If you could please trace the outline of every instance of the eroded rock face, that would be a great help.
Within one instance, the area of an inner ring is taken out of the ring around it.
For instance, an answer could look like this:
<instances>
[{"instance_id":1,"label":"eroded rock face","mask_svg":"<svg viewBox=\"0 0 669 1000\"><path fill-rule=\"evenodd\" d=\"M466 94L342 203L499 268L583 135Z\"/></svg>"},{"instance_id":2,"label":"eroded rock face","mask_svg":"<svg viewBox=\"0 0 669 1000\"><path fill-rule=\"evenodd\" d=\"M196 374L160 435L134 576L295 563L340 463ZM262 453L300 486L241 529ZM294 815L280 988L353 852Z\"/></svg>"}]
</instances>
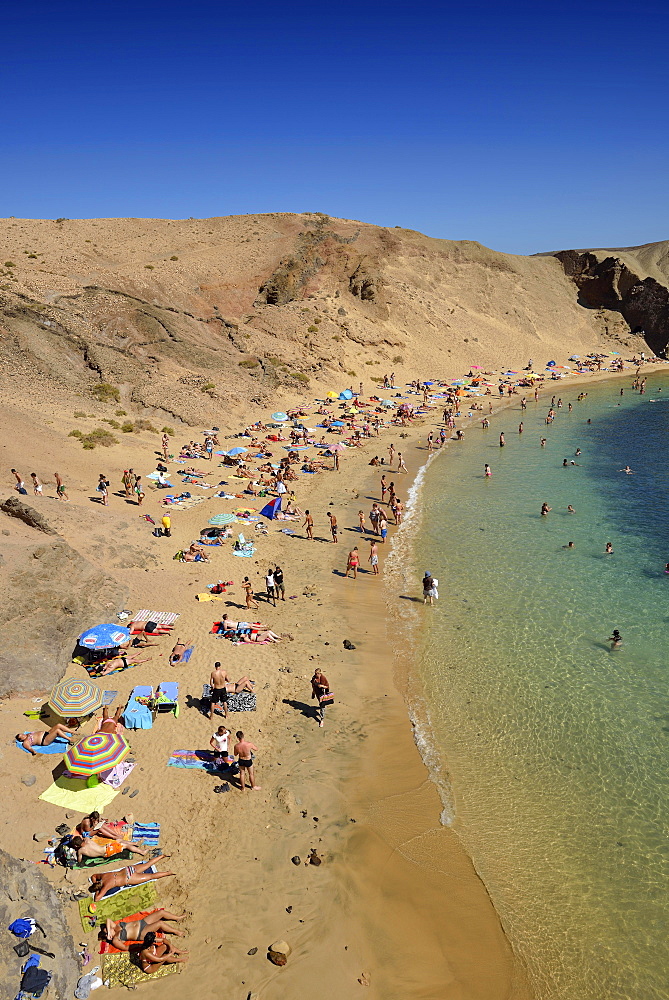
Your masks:
<instances>
[{"instance_id":1,"label":"eroded rock face","mask_svg":"<svg viewBox=\"0 0 669 1000\"><path fill-rule=\"evenodd\" d=\"M566 273L578 286L580 303L589 308L604 308L620 312L633 332L641 332L652 351L659 355L665 355L669 341L669 289L651 277L642 278L636 274L620 259L612 256L599 260L594 253L569 250L560 252L554 255L562 264Z\"/></svg>"},{"instance_id":2,"label":"eroded rock face","mask_svg":"<svg viewBox=\"0 0 669 1000\"><path fill-rule=\"evenodd\" d=\"M60 537L48 538L35 532L35 537L12 536L2 541L3 571L0 577L0 696L19 691L45 691L62 678L73 647L73 638L84 628L109 619L125 602L127 592L123 585L95 567Z\"/></svg>"},{"instance_id":3,"label":"eroded rock face","mask_svg":"<svg viewBox=\"0 0 669 1000\"><path fill-rule=\"evenodd\" d=\"M57 532L51 527L43 516L36 510L15 497L10 497L0 505L0 510L9 515L17 518L29 526L37 529L47 534L55 535Z\"/></svg>"},{"instance_id":4,"label":"eroded rock face","mask_svg":"<svg viewBox=\"0 0 669 1000\"><path fill-rule=\"evenodd\" d=\"M27 960L18 957L12 948L19 941L6 929L16 918L31 917L43 928L46 938L37 929L31 939L38 947L55 955L55 959L40 957L40 966L53 973L48 995L61 1000L71 997L79 977L79 964L60 899L48 881L34 864L19 861L0 849L0 996L9 998L17 995L21 978L21 966Z\"/></svg>"}]
</instances>

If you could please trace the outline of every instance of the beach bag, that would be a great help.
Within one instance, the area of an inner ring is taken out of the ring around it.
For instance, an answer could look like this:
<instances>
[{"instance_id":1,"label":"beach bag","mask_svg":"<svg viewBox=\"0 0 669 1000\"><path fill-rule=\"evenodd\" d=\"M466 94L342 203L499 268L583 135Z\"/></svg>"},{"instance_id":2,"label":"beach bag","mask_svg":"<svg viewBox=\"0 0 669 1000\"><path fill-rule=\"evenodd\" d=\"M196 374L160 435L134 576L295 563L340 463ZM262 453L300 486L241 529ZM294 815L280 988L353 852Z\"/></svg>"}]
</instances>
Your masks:
<instances>
[{"instance_id":1,"label":"beach bag","mask_svg":"<svg viewBox=\"0 0 669 1000\"><path fill-rule=\"evenodd\" d=\"M56 863L66 868L75 868L77 861L77 853L70 845L72 839L72 835L68 835L61 840L54 851L54 859Z\"/></svg>"},{"instance_id":2,"label":"beach bag","mask_svg":"<svg viewBox=\"0 0 669 1000\"><path fill-rule=\"evenodd\" d=\"M162 530L160 527L156 527L153 531L152 534L156 537L162 537Z\"/></svg>"},{"instance_id":3,"label":"beach bag","mask_svg":"<svg viewBox=\"0 0 669 1000\"><path fill-rule=\"evenodd\" d=\"M329 692L318 697L321 706L326 706L334 704L334 692Z\"/></svg>"}]
</instances>

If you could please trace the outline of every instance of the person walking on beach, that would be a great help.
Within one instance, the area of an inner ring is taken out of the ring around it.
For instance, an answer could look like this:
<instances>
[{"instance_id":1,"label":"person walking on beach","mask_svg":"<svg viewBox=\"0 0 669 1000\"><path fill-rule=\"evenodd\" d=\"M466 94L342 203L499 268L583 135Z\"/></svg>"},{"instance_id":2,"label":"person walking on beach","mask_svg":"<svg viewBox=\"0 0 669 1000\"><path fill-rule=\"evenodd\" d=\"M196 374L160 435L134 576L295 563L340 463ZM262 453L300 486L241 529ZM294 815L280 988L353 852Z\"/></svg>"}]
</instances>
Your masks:
<instances>
[{"instance_id":1,"label":"person walking on beach","mask_svg":"<svg viewBox=\"0 0 669 1000\"><path fill-rule=\"evenodd\" d=\"M224 716L226 719L228 715L228 692L227 685L230 681L226 670L222 668L221 664L218 660L214 665L209 681L211 690L210 699L210 707L209 720L213 719L215 706L222 705Z\"/></svg>"},{"instance_id":2,"label":"person walking on beach","mask_svg":"<svg viewBox=\"0 0 669 1000\"><path fill-rule=\"evenodd\" d=\"M309 510L305 510L305 520L302 527L306 527L306 536L308 540L313 540L313 530L314 522Z\"/></svg>"},{"instance_id":3,"label":"person walking on beach","mask_svg":"<svg viewBox=\"0 0 669 1000\"><path fill-rule=\"evenodd\" d=\"M378 552L377 545L375 540L370 540L370 551L368 561L371 565L373 575L379 575L378 560Z\"/></svg>"},{"instance_id":4,"label":"person walking on beach","mask_svg":"<svg viewBox=\"0 0 669 1000\"><path fill-rule=\"evenodd\" d=\"M430 454L433 450L433 434L431 430L428 434L427 439L427 449Z\"/></svg>"},{"instance_id":5,"label":"person walking on beach","mask_svg":"<svg viewBox=\"0 0 669 1000\"><path fill-rule=\"evenodd\" d=\"M69 498L66 493L66 488L58 472L55 472L54 474L56 485L57 496L58 498L69 502Z\"/></svg>"},{"instance_id":6,"label":"person walking on beach","mask_svg":"<svg viewBox=\"0 0 669 1000\"><path fill-rule=\"evenodd\" d=\"M364 533L365 529L365 515L363 510L359 510L358 514L359 520L359 529L360 533Z\"/></svg>"},{"instance_id":7,"label":"person walking on beach","mask_svg":"<svg viewBox=\"0 0 669 1000\"><path fill-rule=\"evenodd\" d=\"M359 563L359 555L358 548L356 545L348 554L345 578L348 578L349 572L353 571L353 580L357 579L357 570Z\"/></svg>"},{"instance_id":8,"label":"person walking on beach","mask_svg":"<svg viewBox=\"0 0 669 1000\"><path fill-rule=\"evenodd\" d=\"M245 593L246 606L248 610L253 609L257 610L259 606L254 599L253 589L248 577L244 577L242 585Z\"/></svg>"},{"instance_id":9,"label":"person walking on beach","mask_svg":"<svg viewBox=\"0 0 669 1000\"><path fill-rule=\"evenodd\" d=\"M394 460L395 453L394 444L391 443L388 449L389 457L389 465L392 469L392 465Z\"/></svg>"},{"instance_id":10,"label":"person walking on beach","mask_svg":"<svg viewBox=\"0 0 669 1000\"><path fill-rule=\"evenodd\" d=\"M435 598L438 599L438 581L433 578L429 571L426 570L422 581L423 590L424 604L428 602L432 607Z\"/></svg>"},{"instance_id":11,"label":"person walking on beach","mask_svg":"<svg viewBox=\"0 0 669 1000\"><path fill-rule=\"evenodd\" d=\"M401 451L398 454L398 465L397 472L402 472L407 473L408 471L405 465Z\"/></svg>"},{"instance_id":12,"label":"person walking on beach","mask_svg":"<svg viewBox=\"0 0 669 1000\"><path fill-rule=\"evenodd\" d=\"M328 680L319 668L316 668L314 673L311 679L312 695L317 701L316 716L319 722L319 726L321 729L324 725L325 709L327 704L331 702L329 684Z\"/></svg>"},{"instance_id":13,"label":"person walking on beach","mask_svg":"<svg viewBox=\"0 0 669 1000\"><path fill-rule=\"evenodd\" d=\"M385 543L387 535L388 529L388 523L384 514L381 515L379 522L379 532L381 536L381 542Z\"/></svg>"},{"instance_id":14,"label":"person walking on beach","mask_svg":"<svg viewBox=\"0 0 669 1000\"><path fill-rule=\"evenodd\" d=\"M338 531L337 518L332 512L328 512L327 516L328 516L330 523L330 527L332 538L333 543L338 543Z\"/></svg>"},{"instance_id":15,"label":"person walking on beach","mask_svg":"<svg viewBox=\"0 0 669 1000\"><path fill-rule=\"evenodd\" d=\"M280 595L281 600L285 602L285 593L284 576L282 568L277 565L274 571L275 594L277 599Z\"/></svg>"},{"instance_id":16,"label":"person walking on beach","mask_svg":"<svg viewBox=\"0 0 669 1000\"><path fill-rule=\"evenodd\" d=\"M145 495L143 491L143 485L141 482L141 476L135 476L135 481L133 489L136 497L137 506L141 506Z\"/></svg>"},{"instance_id":17,"label":"person walking on beach","mask_svg":"<svg viewBox=\"0 0 669 1000\"><path fill-rule=\"evenodd\" d=\"M381 502L384 503L385 501L385 496L388 489L385 475L382 475L380 484L381 488Z\"/></svg>"},{"instance_id":18,"label":"person walking on beach","mask_svg":"<svg viewBox=\"0 0 669 1000\"><path fill-rule=\"evenodd\" d=\"M31 475L33 486L34 496L42 496L42 485L34 471Z\"/></svg>"},{"instance_id":19,"label":"person walking on beach","mask_svg":"<svg viewBox=\"0 0 669 1000\"><path fill-rule=\"evenodd\" d=\"M240 786L243 792L245 789L245 776L248 775L251 790L260 790L260 786L255 784L254 768L253 761L252 752L257 752L257 747L245 738L243 731L237 731L236 736L238 741L235 745L233 749L234 754L238 757Z\"/></svg>"},{"instance_id":20,"label":"person walking on beach","mask_svg":"<svg viewBox=\"0 0 669 1000\"><path fill-rule=\"evenodd\" d=\"M126 498L130 498L134 483L134 473L132 469L124 470L122 477L122 483L125 493Z\"/></svg>"},{"instance_id":21,"label":"person walking on beach","mask_svg":"<svg viewBox=\"0 0 669 1000\"><path fill-rule=\"evenodd\" d=\"M401 500L397 499L396 501L394 510L395 522L396 525L401 525L402 521L404 506Z\"/></svg>"},{"instance_id":22,"label":"person walking on beach","mask_svg":"<svg viewBox=\"0 0 669 1000\"><path fill-rule=\"evenodd\" d=\"M381 512L376 502L374 502L370 511L370 521L372 530L378 535L378 523L380 518Z\"/></svg>"},{"instance_id":23,"label":"person walking on beach","mask_svg":"<svg viewBox=\"0 0 669 1000\"><path fill-rule=\"evenodd\" d=\"M163 433L161 441L162 448L164 461L167 461L168 457L169 439L167 433Z\"/></svg>"},{"instance_id":24,"label":"person walking on beach","mask_svg":"<svg viewBox=\"0 0 669 1000\"><path fill-rule=\"evenodd\" d=\"M11 471L15 478L16 482L14 489L20 494L27 495L27 491L25 488L25 484L21 476L14 467Z\"/></svg>"},{"instance_id":25,"label":"person walking on beach","mask_svg":"<svg viewBox=\"0 0 669 1000\"><path fill-rule=\"evenodd\" d=\"M104 506L108 506L108 489L110 484L105 475L103 474L99 474L99 480L96 489L100 495Z\"/></svg>"},{"instance_id":26,"label":"person walking on beach","mask_svg":"<svg viewBox=\"0 0 669 1000\"><path fill-rule=\"evenodd\" d=\"M275 608L276 606L276 596L274 572L270 566L267 572L265 579L267 601L272 603Z\"/></svg>"}]
</instances>

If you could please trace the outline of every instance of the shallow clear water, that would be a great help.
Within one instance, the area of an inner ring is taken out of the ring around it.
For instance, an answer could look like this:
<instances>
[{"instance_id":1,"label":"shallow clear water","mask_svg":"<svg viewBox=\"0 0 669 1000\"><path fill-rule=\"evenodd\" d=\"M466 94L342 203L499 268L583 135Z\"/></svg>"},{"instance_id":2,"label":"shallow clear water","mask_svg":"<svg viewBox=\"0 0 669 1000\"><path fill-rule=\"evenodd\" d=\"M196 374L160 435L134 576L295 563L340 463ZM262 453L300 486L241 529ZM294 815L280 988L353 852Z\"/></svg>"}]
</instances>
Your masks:
<instances>
[{"instance_id":1,"label":"shallow clear water","mask_svg":"<svg viewBox=\"0 0 669 1000\"><path fill-rule=\"evenodd\" d=\"M500 413L486 433L473 423L463 444L454 444L427 469L422 489L420 525L415 542L418 575L428 568L440 580L440 602L434 609L410 607L425 622L418 668L424 700L422 733L429 764L442 791L445 821L453 823L483 878L514 948L526 963L538 998L661 1000L669 995L667 856L669 701L667 696L669 580L663 569L669 558L669 377L649 376L646 395L620 390L621 380L589 386L587 400L576 403L577 387L557 386L565 404L550 428L543 423L551 398ZM612 652L607 638L615 627L621 630L624 646ZM554 510L545 518L538 515L544 499ZM498 448L499 430L506 431L506 448ZM492 479L483 478L485 461L492 465ZM564 456L581 464L563 469ZM618 472L628 463L636 475ZM609 540L615 554L603 554ZM522 416L525 433L516 433Z\"/></svg>"}]
</instances>

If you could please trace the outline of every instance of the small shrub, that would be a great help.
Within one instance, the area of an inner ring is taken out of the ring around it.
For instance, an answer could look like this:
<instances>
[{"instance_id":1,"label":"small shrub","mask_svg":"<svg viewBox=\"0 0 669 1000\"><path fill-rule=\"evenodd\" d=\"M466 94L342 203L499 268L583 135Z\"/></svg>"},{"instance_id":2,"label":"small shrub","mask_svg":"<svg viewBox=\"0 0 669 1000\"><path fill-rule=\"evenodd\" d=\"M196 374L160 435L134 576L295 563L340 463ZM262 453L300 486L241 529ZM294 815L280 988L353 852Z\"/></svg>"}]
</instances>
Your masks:
<instances>
[{"instance_id":1,"label":"small shrub","mask_svg":"<svg viewBox=\"0 0 669 1000\"><path fill-rule=\"evenodd\" d=\"M118 388L108 383L100 383L91 390L92 395L100 402L119 402L120 398L120 392Z\"/></svg>"},{"instance_id":2,"label":"small shrub","mask_svg":"<svg viewBox=\"0 0 669 1000\"><path fill-rule=\"evenodd\" d=\"M395 364L402 364L403 362L403 358L401 355L397 355L392 358L392 363Z\"/></svg>"},{"instance_id":3,"label":"small shrub","mask_svg":"<svg viewBox=\"0 0 669 1000\"><path fill-rule=\"evenodd\" d=\"M68 436L71 437L82 438L83 434L81 430L76 429L69 432Z\"/></svg>"},{"instance_id":4,"label":"small shrub","mask_svg":"<svg viewBox=\"0 0 669 1000\"><path fill-rule=\"evenodd\" d=\"M373 382L380 383L384 380L382 376L370 376L370 378Z\"/></svg>"},{"instance_id":5,"label":"small shrub","mask_svg":"<svg viewBox=\"0 0 669 1000\"><path fill-rule=\"evenodd\" d=\"M309 333L313 333L318 332L318 328L317 326L312 324L307 328L307 332Z\"/></svg>"},{"instance_id":6,"label":"small shrub","mask_svg":"<svg viewBox=\"0 0 669 1000\"><path fill-rule=\"evenodd\" d=\"M158 431L153 425L150 421L144 419L140 419L136 421L134 426L135 432L146 431L158 434Z\"/></svg>"},{"instance_id":7,"label":"small shrub","mask_svg":"<svg viewBox=\"0 0 669 1000\"><path fill-rule=\"evenodd\" d=\"M120 429L121 425L116 420L112 419L104 419L104 417L102 422L106 423L114 429Z\"/></svg>"},{"instance_id":8,"label":"small shrub","mask_svg":"<svg viewBox=\"0 0 669 1000\"><path fill-rule=\"evenodd\" d=\"M322 318L321 317L317 317L316 319L315 317L314 323L317 325L321 323L322 322Z\"/></svg>"},{"instance_id":9,"label":"small shrub","mask_svg":"<svg viewBox=\"0 0 669 1000\"><path fill-rule=\"evenodd\" d=\"M347 371L347 375L348 375L351 377L357 377L357 373L355 371L351 370L352 371Z\"/></svg>"},{"instance_id":10,"label":"small shrub","mask_svg":"<svg viewBox=\"0 0 669 1000\"><path fill-rule=\"evenodd\" d=\"M210 382L201 385L200 387L200 391L205 392L210 392L214 390L215 388L215 384Z\"/></svg>"},{"instance_id":11,"label":"small shrub","mask_svg":"<svg viewBox=\"0 0 669 1000\"><path fill-rule=\"evenodd\" d=\"M65 221L70 221L66 218L64 217L60 217L55 220L57 224L58 223L62 223Z\"/></svg>"},{"instance_id":12,"label":"small shrub","mask_svg":"<svg viewBox=\"0 0 669 1000\"><path fill-rule=\"evenodd\" d=\"M115 416L123 416L127 415L127 411L126 411L122 409L117 409L115 412Z\"/></svg>"},{"instance_id":13,"label":"small shrub","mask_svg":"<svg viewBox=\"0 0 669 1000\"><path fill-rule=\"evenodd\" d=\"M170 436L173 436L175 432L173 428L169 426L165 426L162 428L160 433L166 434Z\"/></svg>"},{"instance_id":14,"label":"small shrub","mask_svg":"<svg viewBox=\"0 0 669 1000\"><path fill-rule=\"evenodd\" d=\"M376 363L372 360L370 360L365 362L366 365L371 366L375 364Z\"/></svg>"},{"instance_id":15,"label":"small shrub","mask_svg":"<svg viewBox=\"0 0 669 1000\"><path fill-rule=\"evenodd\" d=\"M154 266L152 265L144 265L145 269L148 269L153 270L154 268Z\"/></svg>"},{"instance_id":16,"label":"small shrub","mask_svg":"<svg viewBox=\"0 0 669 1000\"><path fill-rule=\"evenodd\" d=\"M5 267L11 268L16 266L14 262L10 261L5 261L4 264Z\"/></svg>"},{"instance_id":17,"label":"small shrub","mask_svg":"<svg viewBox=\"0 0 669 1000\"><path fill-rule=\"evenodd\" d=\"M309 383L309 378L306 374L302 373L291 373L291 377L292 377L299 381L303 383Z\"/></svg>"},{"instance_id":18,"label":"small shrub","mask_svg":"<svg viewBox=\"0 0 669 1000\"><path fill-rule=\"evenodd\" d=\"M280 366L282 363L281 359L276 357L268 357L267 359L272 365L276 366Z\"/></svg>"},{"instance_id":19,"label":"small shrub","mask_svg":"<svg viewBox=\"0 0 669 1000\"><path fill-rule=\"evenodd\" d=\"M74 417L77 418L84 418L86 417L86 413L82 411L75 411L74 413Z\"/></svg>"},{"instance_id":20,"label":"small shrub","mask_svg":"<svg viewBox=\"0 0 669 1000\"><path fill-rule=\"evenodd\" d=\"M121 431L124 433L132 433L134 430L134 426L133 422L125 421L121 426Z\"/></svg>"},{"instance_id":21,"label":"small shrub","mask_svg":"<svg viewBox=\"0 0 669 1000\"><path fill-rule=\"evenodd\" d=\"M28 254L28 259L38 259L37 255L35 254Z\"/></svg>"},{"instance_id":22,"label":"small shrub","mask_svg":"<svg viewBox=\"0 0 669 1000\"><path fill-rule=\"evenodd\" d=\"M245 359L239 362L239 366L249 369L252 369L258 366L259 362L255 359Z\"/></svg>"},{"instance_id":23,"label":"small shrub","mask_svg":"<svg viewBox=\"0 0 669 1000\"><path fill-rule=\"evenodd\" d=\"M178 260L178 256L171 256L170 259L172 261L176 261Z\"/></svg>"},{"instance_id":24,"label":"small shrub","mask_svg":"<svg viewBox=\"0 0 669 1000\"><path fill-rule=\"evenodd\" d=\"M97 428L84 436L81 432L73 432L69 435L78 437L82 445L85 450L92 450L97 446L110 447L118 443L117 438L112 435L109 431L101 428Z\"/></svg>"},{"instance_id":25,"label":"small shrub","mask_svg":"<svg viewBox=\"0 0 669 1000\"><path fill-rule=\"evenodd\" d=\"M338 335L334 335L332 339L336 342L341 342L342 337Z\"/></svg>"}]
</instances>

